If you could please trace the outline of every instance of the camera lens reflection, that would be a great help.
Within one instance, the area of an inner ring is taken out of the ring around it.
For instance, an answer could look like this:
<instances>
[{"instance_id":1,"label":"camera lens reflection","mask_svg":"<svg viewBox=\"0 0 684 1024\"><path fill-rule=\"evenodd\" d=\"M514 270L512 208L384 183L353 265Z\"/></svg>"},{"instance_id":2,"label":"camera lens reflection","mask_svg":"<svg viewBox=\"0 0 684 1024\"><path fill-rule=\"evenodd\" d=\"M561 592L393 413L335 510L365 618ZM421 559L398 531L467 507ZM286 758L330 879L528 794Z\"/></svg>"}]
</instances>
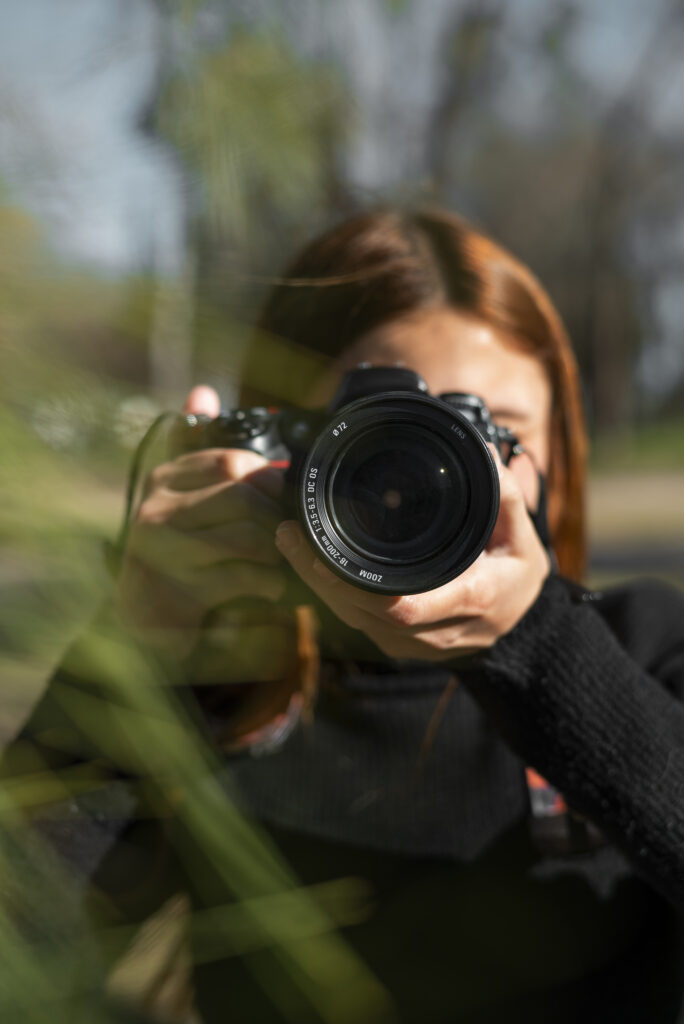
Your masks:
<instances>
[{"instance_id":1,"label":"camera lens reflection","mask_svg":"<svg viewBox=\"0 0 684 1024\"><path fill-rule=\"evenodd\" d=\"M463 471L453 449L429 431L406 425L391 425L365 433L342 454L335 471L330 494L332 511L337 525L348 542L354 547L377 557L392 556L393 560L412 561L428 557L448 544L463 519L467 504L467 485Z\"/></svg>"}]
</instances>

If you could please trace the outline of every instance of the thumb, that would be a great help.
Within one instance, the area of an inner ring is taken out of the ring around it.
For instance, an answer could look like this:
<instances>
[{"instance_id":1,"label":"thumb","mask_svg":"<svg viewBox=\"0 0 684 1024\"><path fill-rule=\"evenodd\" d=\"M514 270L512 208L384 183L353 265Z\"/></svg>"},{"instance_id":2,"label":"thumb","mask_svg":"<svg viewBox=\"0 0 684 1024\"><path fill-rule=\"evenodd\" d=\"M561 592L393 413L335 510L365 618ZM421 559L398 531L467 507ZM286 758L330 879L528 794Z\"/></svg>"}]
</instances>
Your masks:
<instances>
[{"instance_id":1,"label":"thumb","mask_svg":"<svg viewBox=\"0 0 684 1024\"><path fill-rule=\"evenodd\" d=\"M488 545L488 549L500 547L506 547L514 550L523 549L530 533L534 529L528 513L520 484L513 472L499 462L497 468L499 472L500 498L499 512L495 526Z\"/></svg>"},{"instance_id":2,"label":"thumb","mask_svg":"<svg viewBox=\"0 0 684 1024\"><path fill-rule=\"evenodd\" d=\"M192 388L185 401L183 408L183 412L187 414L205 415L214 418L219 415L220 409L220 401L219 396L215 389L206 385L199 385Z\"/></svg>"}]
</instances>

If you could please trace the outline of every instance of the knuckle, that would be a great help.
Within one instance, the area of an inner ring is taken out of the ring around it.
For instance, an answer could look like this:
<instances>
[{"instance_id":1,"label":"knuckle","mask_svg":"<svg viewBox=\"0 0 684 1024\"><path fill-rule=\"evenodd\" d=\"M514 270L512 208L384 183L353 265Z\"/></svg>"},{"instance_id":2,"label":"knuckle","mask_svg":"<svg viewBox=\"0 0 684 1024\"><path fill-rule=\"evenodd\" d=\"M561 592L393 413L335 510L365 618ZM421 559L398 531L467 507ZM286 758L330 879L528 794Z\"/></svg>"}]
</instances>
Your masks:
<instances>
[{"instance_id":1,"label":"knuckle","mask_svg":"<svg viewBox=\"0 0 684 1024\"><path fill-rule=\"evenodd\" d=\"M501 500L507 503L513 504L517 503L524 504L523 494L519 483L514 473L509 469L504 472L500 478L500 488Z\"/></svg>"},{"instance_id":2,"label":"knuckle","mask_svg":"<svg viewBox=\"0 0 684 1024\"><path fill-rule=\"evenodd\" d=\"M485 612L490 608L494 595L494 588L491 580L481 576L478 576L466 582L466 604L472 612L481 614Z\"/></svg>"},{"instance_id":3,"label":"knuckle","mask_svg":"<svg viewBox=\"0 0 684 1024\"><path fill-rule=\"evenodd\" d=\"M168 477L168 468L167 464L161 464L153 468L147 475L144 486L146 495L163 487Z\"/></svg>"},{"instance_id":4,"label":"knuckle","mask_svg":"<svg viewBox=\"0 0 684 1024\"><path fill-rule=\"evenodd\" d=\"M420 642L424 642L426 646L436 651L442 652L452 650L456 644L457 640L457 634L455 630L446 628L441 630L435 631L425 636L421 634L416 635L414 639Z\"/></svg>"},{"instance_id":5,"label":"knuckle","mask_svg":"<svg viewBox=\"0 0 684 1024\"><path fill-rule=\"evenodd\" d=\"M473 607L477 599L477 588L471 576L461 579L461 599L463 606L469 609Z\"/></svg>"},{"instance_id":6,"label":"knuckle","mask_svg":"<svg viewBox=\"0 0 684 1024\"><path fill-rule=\"evenodd\" d=\"M239 480L265 464L265 460L255 453L248 450L238 449L223 449L216 454L217 466L225 479L234 480Z\"/></svg>"},{"instance_id":7,"label":"knuckle","mask_svg":"<svg viewBox=\"0 0 684 1024\"><path fill-rule=\"evenodd\" d=\"M409 627L417 624L420 617L420 609L418 603L413 595L409 595L401 598L394 603L389 610L388 615L390 619L400 625Z\"/></svg>"},{"instance_id":8,"label":"knuckle","mask_svg":"<svg viewBox=\"0 0 684 1024\"><path fill-rule=\"evenodd\" d=\"M229 450L218 450L212 454L211 467L214 475L220 479L233 480L238 476L237 453Z\"/></svg>"},{"instance_id":9,"label":"knuckle","mask_svg":"<svg viewBox=\"0 0 684 1024\"><path fill-rule=\"evenodd\" d=\"M166 521L168 511L160 501L151 498L143 501L138 510L136 517L136 524L140 527L147 527L161 525Z\"/></svg>"},{"instance_id":10,"label":"knuckle","mask_svg":"<svg viewBox=\"0 0 684 1024\"><path fill-rule=\"evenodd\" d=\"M192 510L192 505L190 501L184 497L174 495L173 501L168 501L164 503L163 510L159 521L159 525L165 526L176 531L182 531L187 524L188 512Z\"/></svg>"}]
</instances>

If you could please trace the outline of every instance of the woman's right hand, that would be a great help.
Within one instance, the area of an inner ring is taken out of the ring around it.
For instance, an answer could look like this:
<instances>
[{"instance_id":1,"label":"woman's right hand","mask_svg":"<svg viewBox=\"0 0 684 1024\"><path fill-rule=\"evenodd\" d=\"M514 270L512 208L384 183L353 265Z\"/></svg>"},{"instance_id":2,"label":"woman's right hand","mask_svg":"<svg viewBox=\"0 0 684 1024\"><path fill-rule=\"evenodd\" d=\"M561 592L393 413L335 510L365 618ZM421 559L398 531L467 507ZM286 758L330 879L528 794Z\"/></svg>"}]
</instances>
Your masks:
<instances>
[{"instance_id":1,"label":"woman's right hand","mask_svg":"<svg viewBox=\"0 0 684 1024\"><path fill-rule=\"evenodd\" d=\"M114 598L116 616L138 639L164 657L176 660L191 658L192 682L207 683L274 681L283 677L294 656L295 634L290 616L275 605L286 587L285 562L275 546L274 532L283 515L278 500L282 490L282 474L253 452L234 449L207 449L181 455L155 468L147 480L145 494L132 524ZM217 414L218 398L210 389L196 389L190 395L184 411ZM239 598L262 598L275 603L260 610L242 611Z\"/></svg>"}]
</instances>

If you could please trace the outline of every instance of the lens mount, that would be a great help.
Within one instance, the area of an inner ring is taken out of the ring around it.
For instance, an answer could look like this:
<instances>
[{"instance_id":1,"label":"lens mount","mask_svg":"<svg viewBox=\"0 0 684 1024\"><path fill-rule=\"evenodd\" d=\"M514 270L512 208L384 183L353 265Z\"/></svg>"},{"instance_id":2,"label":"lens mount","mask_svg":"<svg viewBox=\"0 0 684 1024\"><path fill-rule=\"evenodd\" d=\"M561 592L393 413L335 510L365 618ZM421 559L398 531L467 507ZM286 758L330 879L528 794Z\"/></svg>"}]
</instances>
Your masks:
<instances>
[{"instance_id":1,"label":"lens mount","mask_svg":"<svg viewBox=\"0 0 684 1024\"><path fill-rule=\"evenodd\" d=\"M322 561L341 577L366 590L393 595L418 593L439 587L463 572L485 548L497 517L499 502L498 474L491 453L479 432L463 415L443 401L424 394L403 391L376 394L359 399L337 411L334 418L316 437L303 464L297 490L298 514Z\"/></svg>"}]
</instances>

